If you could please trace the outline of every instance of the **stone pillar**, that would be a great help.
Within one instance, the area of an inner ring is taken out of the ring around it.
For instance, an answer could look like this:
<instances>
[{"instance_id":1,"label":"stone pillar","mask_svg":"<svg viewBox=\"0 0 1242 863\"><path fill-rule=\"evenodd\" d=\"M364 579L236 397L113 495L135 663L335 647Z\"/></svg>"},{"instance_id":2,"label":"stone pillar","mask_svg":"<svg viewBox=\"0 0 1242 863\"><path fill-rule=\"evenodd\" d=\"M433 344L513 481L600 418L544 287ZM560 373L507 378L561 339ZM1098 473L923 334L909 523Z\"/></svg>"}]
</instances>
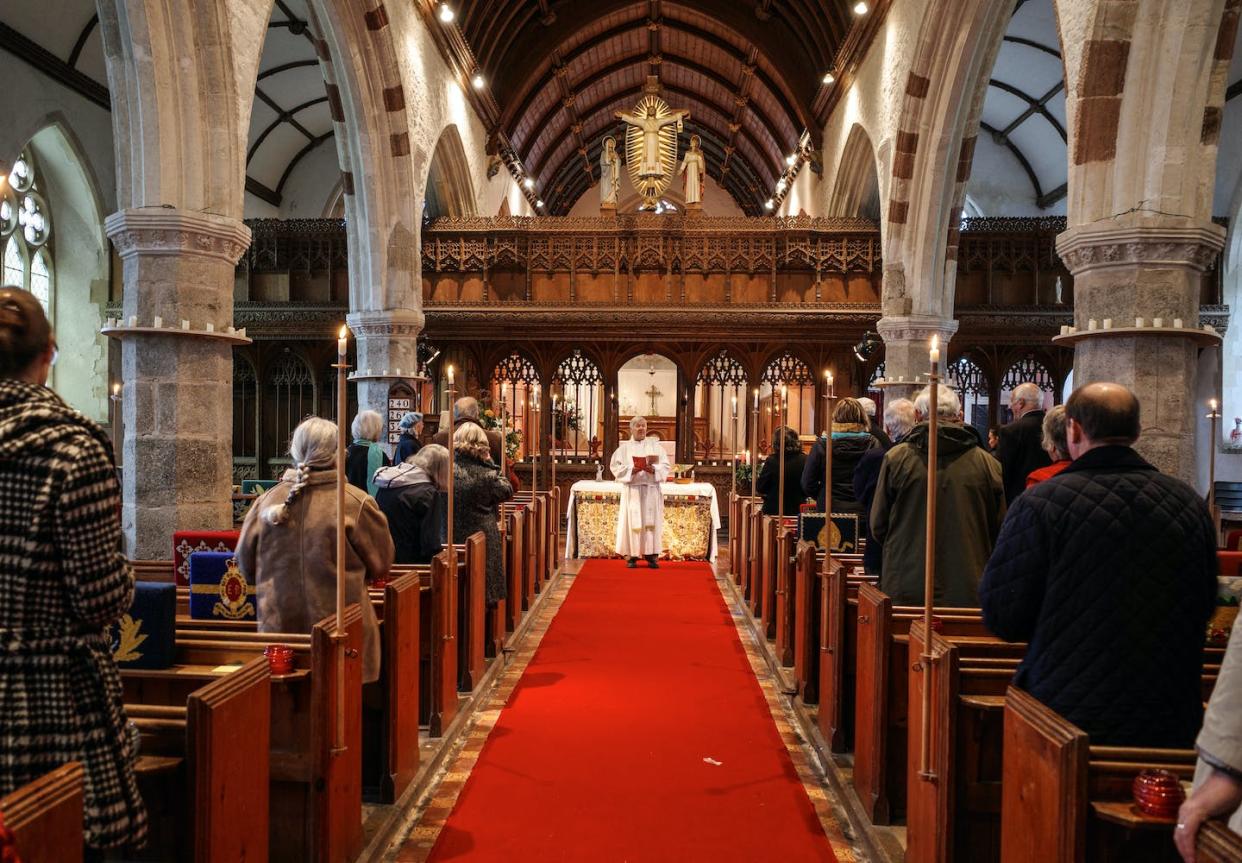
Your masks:
<instances>
[{"instance_id":1,"label":"stone pillar","mask_svg":"<svg viewBox=\"0 0 1242 863\"><path fill-rule=\"evenodd\" d=\"M903 398L912 399L925 384L930 367L929 354L931 337L938 335L940 340L942 369L947 364L949 341L958 328L958 322L931 316L908 315L904 316L886 316L877 321L877 331L885 341L885 380L891 383L885 390L886 399ZM892 384L902 378L910 384ZM913 383L917 378L923 383Z\"/></svg>"},{"instance_id":2,"label":"stone pillar","mask_svg":"<svg viewBox=\"0 0 1242 863\"><path fill-rule=\"evenodd\" d=\"M1105 318L1112 319L1114 328L1134 326L1138 317L1150 328L1157 317L1169 328L1178 317L1187 328L1198 326L1202 276L1223 246L1225 231L1219 226L1184 217L1132 213L1112 219L1072 227L1057 238L1057 251L1074 277L1075 325L1084 332L1093 318L1101 328ZM1142 434L1136 448L1158 468L1193 484L1196 476L1195 403L1198 347L1190 337L1174 335L1090 336L1075 344L1074 385L1110 380L1127 386L1139 396L1142 413Z\"/></svg>"},{"instance_id":3,"label":"stone pillar","mask_svg":"<svg viewBox=\"0 0 1242 863\"><path fill-rule=\"evenodd\" d=\"M123 524L128 555L137 559L165 559L171 554L172 533L179 529L228 529L232 524L232 344L226 340L181 332L180 321L187 320L192 331L202 334L209 322L221 334L233 323L234 266L250 243L250 230L237 220L201 212L159 207L123 210L108 217L104 225L123 262L123 318L149 328L159 316L168 333L128 335L122 341L123 417L127 434L123 443Z\"/></svg>"},{"instance_id":4,"label":"stone pillar","mask_svg":"<svg viewBox=\"0 0 1242 863\"><path fill-rule=\"evenodd\" d=\"M354 312L347 316L347 322L356 339L356 368L359 411L371 408L387 419L387 400L390 387L399 380L408 380L418 375L417 338L424 325L425 318L421 311L410 309L396 309L387 311ZM346 435L353 417L346 417L344 421ZM384 437L383 441L386 449L391 450Z\"/></svg>"}]
</instances>

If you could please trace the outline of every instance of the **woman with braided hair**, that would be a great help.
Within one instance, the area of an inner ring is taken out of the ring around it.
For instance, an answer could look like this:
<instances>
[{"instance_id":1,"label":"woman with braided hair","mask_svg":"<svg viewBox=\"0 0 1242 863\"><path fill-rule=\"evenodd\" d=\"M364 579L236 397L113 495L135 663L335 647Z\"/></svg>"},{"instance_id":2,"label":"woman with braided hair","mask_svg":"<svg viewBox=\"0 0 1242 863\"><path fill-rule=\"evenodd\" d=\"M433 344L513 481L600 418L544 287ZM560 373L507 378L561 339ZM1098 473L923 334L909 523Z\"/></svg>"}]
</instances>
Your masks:
<instances>
[{"instance_id":1,"label":"woman with braided hair","mask_svg":"<svg viewBox=\"0 0 1242 863\"><path fill-rule=\"evenodd\" d=\"M244 521L236 551L238 567L256 587L259 632L310 632L315 623L335 612L336 580L336 479L337 425L327 420L313 416L296 427L289 452L294 463L278 484L255 500ZM380 657L378 622L366 592L366 582L387 577L395 553L387 521L373 498L360 488L345 484L345 532L346 602L360 605L364 631L363 682L372 682L379 677Z\"/></svg>"},{"instance_id":2,"label":"woman with braided hair","mask_svg":"<svg viewBox=\"0 0 1242 863\"><path fill-rule=\"evenodd\" d=\"M147 835L147 816L133 772L134 749L122 704L122 684L113 660L108 627L129 609L134 589L133 574L121 551L120 495L111 442L100 427L61 400L46 384L56 353L55 339L40 302L25 289L0 288L0 559L0 730L0 797L70 761L82 762L85 769L84 829L87 859L96 859L104 850L140 846Z\"/></svg>"}]
</instances>

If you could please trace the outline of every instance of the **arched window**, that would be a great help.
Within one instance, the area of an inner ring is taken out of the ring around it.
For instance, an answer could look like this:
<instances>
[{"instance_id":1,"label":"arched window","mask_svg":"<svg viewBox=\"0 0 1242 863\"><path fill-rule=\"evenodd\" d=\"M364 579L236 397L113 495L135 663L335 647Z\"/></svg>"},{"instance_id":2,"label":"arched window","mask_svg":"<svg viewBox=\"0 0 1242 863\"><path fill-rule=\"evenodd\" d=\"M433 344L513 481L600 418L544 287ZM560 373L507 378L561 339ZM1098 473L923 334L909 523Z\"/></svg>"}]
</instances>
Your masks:
<instances>
[{"instance_id":1,"label":"arched window","mask_svg":"<svg viewBox=\"0 0 1242 863\"><path fill-rule=\"evenodd\" d=\"M719 353L707 361L696 379L694 440L696 457L712 461L730 459L735 451L745 450L748 446L747 427L751 407L747 404L748 378L743 365L724 348Z\"/></svg>"},{"instance_id":2,"label":"arched window","mask_svg":"<svg viewBox=\"0 0 1242 863\"><path fill-rule=\"evenodd\" d=\"M1056 402L1056 385L1054 377L1044 364L1032 356L1028 356L1013 363L1003 375L1000 388L1001 414L1002 425L1012 421L1012 414L1009 408L1009 401L1012 390L1023 383L1030 382L1036 384L1043 393L1042 409L1050 409Z\"/></svg>"},{"instance_id":3,"label":"arched window","mask_svg":"<svg viewBox=\"0 0 1242 863\"><path fill-rule=\"evenodd\" d=\"M990 385L981 367L968 356L963 355L948 366L947 373L948 384L955 390L961 401L965 421L980 431L986 438L989 422L989 395Z\"/></svg>"},{"instance_id":4,"label":"arched window","mask_svg":"<svg viewBox=\"0 0 1242 863\"><path fill-rule=\"evenodd\" d=\"M491 385L492 405L499 406L498 419L504 423L506 438L515 431L518 435L519 447L513 458L520 460L529 457L531 450L528 430L532 428L538 406L536 402L540 380L538 372L529 359L515 351L498 363L492 375Z\"/></svg>"},{"instance_id":5,"label":"arched window","mask_svg":"<svg viewBox=\"0 0 1242 863\"><path fill-rule=\"evenodd\" d=\"M779 398L774 400L773 395L783 386L787 387L788 403L783 411L787 424L801 434L813 435L816 397L816 384L815 379L806 363L787 351L767 365L761 376L760 393L760 451L766 454L775 428L781 424L783 418L773 415L772 411L781 409Z\"/></svg>"},{"instance_id":6,"label":"arched window","mask_svg":"<svg viewBox=\"0 0 1242 863\"><path fill-rule=\"evenodd\" d=\"M552 380L552 394L557 400L553 415L553 432L558 458L582 459L599 457L603 439L604 398L603 377L597 365L576 349L573 354L561 362Z\"/></svg>"},{"instance_id":7,"label":"arched window","mask_svg":"<svg viewBox=\"0 0 1242 863\"><path fill-rule=\"evenodd\" d=\"M4 243L3 266L3 282L31 291L38 299L51 319L52 313L53 276L51 240L52 228L49 210L42 196L41 186L30 151L24 151L12 166L7 181L0 190L0 242Z\"/></svg>"},{"instance_id":8,"label":"arched window","mask_svg":"<svg viewBox=\"0 0 1242 863\"><path fill-rule=\"evenodd\" d=\"M257 380L253 365L243 356L235 355L233 378L233 453L235 478L258 478L255 465L257 420L256 414L258 405Z\"/></svg>"}]
</instances>

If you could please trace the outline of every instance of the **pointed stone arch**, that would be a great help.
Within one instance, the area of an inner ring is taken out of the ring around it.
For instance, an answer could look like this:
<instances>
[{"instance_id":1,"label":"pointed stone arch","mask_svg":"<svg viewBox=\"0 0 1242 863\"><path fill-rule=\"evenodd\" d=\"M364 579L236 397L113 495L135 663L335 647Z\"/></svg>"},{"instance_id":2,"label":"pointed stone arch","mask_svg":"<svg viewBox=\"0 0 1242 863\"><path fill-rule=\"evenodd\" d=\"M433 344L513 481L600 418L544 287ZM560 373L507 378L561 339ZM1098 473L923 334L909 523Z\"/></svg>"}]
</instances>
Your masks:
<instances>
[{"instance_id":1,"label":"pointed stone arch","mask_svg":"<svg viewBox=\"0 0 1242 863\"><path fill-rule=\"evenodd\" d=\"M476 201L468 162L459 131L455 124L449 124L442 131L436 144L429 166L425 184L424 213L427 218L465 218L477 215Z\"/></svg>"},{"instance_id":2,"label":"pointed stone arch","mask_svg":"<svg viewBox=\"0 0 1242 863\"><path fill-rule=\"evenodd\" d=\"M880 221L880 194L876 155L870 138L861 124L855 124L850 131L840 159L833 189L829 201L827 215L839 216L862 217Z\"/></svg>"}]
</instances>

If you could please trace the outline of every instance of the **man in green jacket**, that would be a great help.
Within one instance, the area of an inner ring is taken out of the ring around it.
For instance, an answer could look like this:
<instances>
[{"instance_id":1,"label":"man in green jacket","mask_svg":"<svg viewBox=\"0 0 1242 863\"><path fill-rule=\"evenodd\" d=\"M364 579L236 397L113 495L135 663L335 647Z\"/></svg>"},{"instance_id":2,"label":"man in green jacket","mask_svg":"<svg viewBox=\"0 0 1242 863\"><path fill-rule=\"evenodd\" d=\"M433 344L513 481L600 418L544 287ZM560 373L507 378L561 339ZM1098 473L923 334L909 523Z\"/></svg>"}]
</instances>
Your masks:
<instances>
[{"instance_id":1,"label":"man in green jacket","mask_svg":"<svg viewBox=\"0 0 1242 863\"><path fill-rule=\"evenodd\" d=\"M978 445L978 437L962 425L960 400L950 388L941 386L938 393L938 489L934 604L949 607L978 607L978 584L999 532L1006 508L1000 463ZM881 467L871 513L871 529L876 540L883 543L883 567L879 587L898 605L922 605L924 601L924 578L927 478L927 448L929 440L930 392L925 388L914 401L919 422L902 441L887 452Z\"/></svg>"}]
</instances>

